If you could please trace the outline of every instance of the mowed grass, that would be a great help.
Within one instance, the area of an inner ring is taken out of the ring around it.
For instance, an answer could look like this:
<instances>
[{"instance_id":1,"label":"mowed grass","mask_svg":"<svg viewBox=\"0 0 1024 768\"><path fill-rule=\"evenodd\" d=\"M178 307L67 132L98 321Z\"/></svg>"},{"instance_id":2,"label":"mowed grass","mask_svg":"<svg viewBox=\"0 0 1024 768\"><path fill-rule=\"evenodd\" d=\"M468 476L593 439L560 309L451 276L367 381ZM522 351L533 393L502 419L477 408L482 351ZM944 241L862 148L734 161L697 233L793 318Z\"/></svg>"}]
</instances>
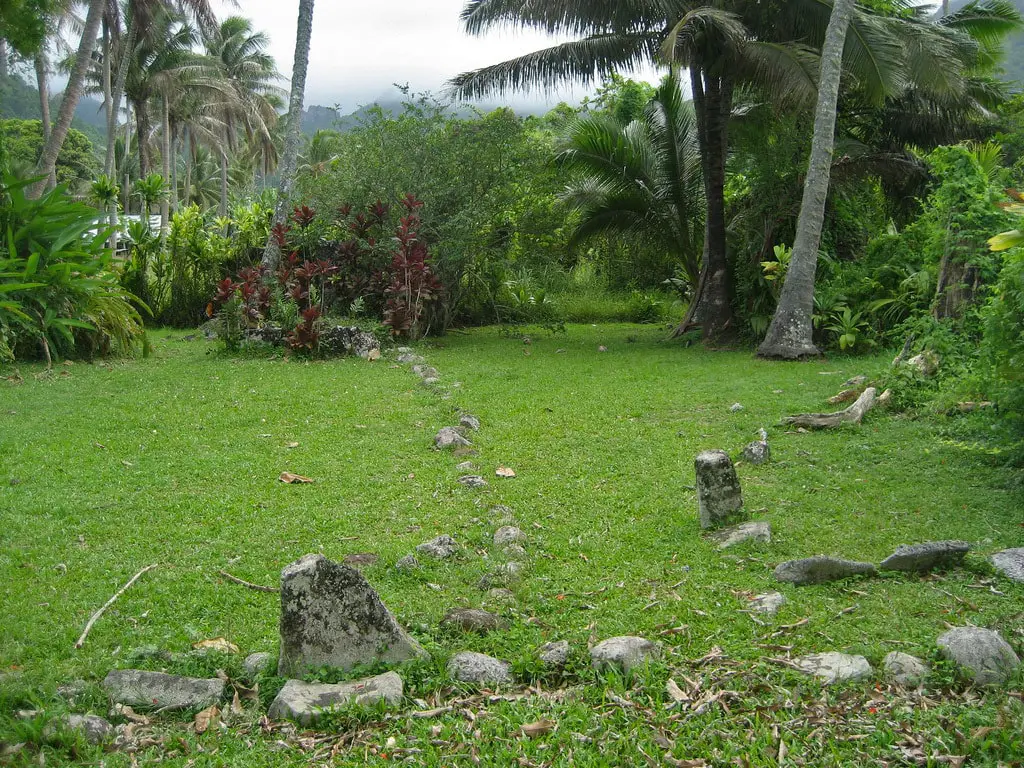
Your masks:
<instances>
[{"instance_id":1,"label":"mowed grass","mask_svg":"<svg viewBox=\"0 0 1024 768\"><path fill-rule=\"evenodd\" d=\"M999 630L1020 651L1024 631L1024 587L996 577L984 555L1024 543L1024 497L1012 474L969 446L943 439L935 422L870 413L862 427L801 434L776 426L785 414L820 410L848 376L881 372L887 356L789 364L756 361L748 351L712 352L663 341L661 330L637 326L571 326L566 335L533 334L528 343L484 329L423 343L417 349L441 372L442 390L424 388L406 366L350 359L322 362L224 358L208 343L161 333L152 359L100 365L75 364L41 380L24 367L20 386L0 381L0 588L5 612L0 636L1 704L44 710L34 721L0 720L0 739L31 740L43 720L68 709L54 693L57 685L80 677L91 684L77 708L106 712L98 682L114 666L211 674L218 665L241 676L239 659L137 658L131 652L149 645L179 655L200 639L225 636L246 652L277 650L278 599L225 581L220 568L257 584L276 585L281 567L309 552L336 558L371 551L381 560L363 571L392 611L434 655L434 662L407 671L407 695L434 705L471 694L445 680L444 661L457 650L477 650L514 662L523 682L562 692L503 702L476 697L431 720L353 711L323 727L344 736L335 764L407 760L427 764L635 765L651 760L705 759L709 765L775 765L787 753L812 765L896 764L968 754L972 765L1012 764L1024 755L1019 676L1007 690L973 691L940 664L926 695L907 695L875 681L825 689L785 667L786 657L831 650L865 655L877 668L888 651L899 650L936 661L935 639L949 625L975 624ZM773 542L719 552L700 536L692 461L703 448L724 448L736 456L762 425L770 430L772 463L738 468L748 511L773 525ZM975 544L965 568L925 578L895 574L803 589L777 585L770 571L780 561L820 553L878 562L900 544L955 538ZM163 715L163 739L136 758L179 765L289 765L323 760L315 746L259 734L251 715L219 734L188 735L181 716ZM587 643L621 634L640 634L663 643L663 661L628 681L595 674L586 666ZM529 536L526 575L511 586L515 603L494 602L477 582L506 559L490 542L506 514L503 504ZM431 450L434 432L456 422L461 409L482 419L472 460L491 485L477 491L458 485L457 457ZM460 606L486 607L507 617L509 629L484 636L456 636L437 627L444 612ZM392 567L416 545L443 532L463 543L462 557L408 574ZM540 676L535 646L558 638L573 642L574 658L565 678ZM72 648L88 617L139 569L159 562L99 620L81 651ZM775 619L753 619L743 611L750 596L774 589L790 599ZM97 749L46 747L48 762L99 760ZM520 726L545 717L559 725L535 740L516 736ZM664 683L674 677L694 699L672 707ZM312 477L312 485L285 486L276 479L285 470ZM264 703L283 681L261 679ZM514 480L493 476L499 464L516 470ZM128 765L128 755L103 756L107 765ZM36 761L34 745L9 759Z\"/></svg>"}]
</instances>

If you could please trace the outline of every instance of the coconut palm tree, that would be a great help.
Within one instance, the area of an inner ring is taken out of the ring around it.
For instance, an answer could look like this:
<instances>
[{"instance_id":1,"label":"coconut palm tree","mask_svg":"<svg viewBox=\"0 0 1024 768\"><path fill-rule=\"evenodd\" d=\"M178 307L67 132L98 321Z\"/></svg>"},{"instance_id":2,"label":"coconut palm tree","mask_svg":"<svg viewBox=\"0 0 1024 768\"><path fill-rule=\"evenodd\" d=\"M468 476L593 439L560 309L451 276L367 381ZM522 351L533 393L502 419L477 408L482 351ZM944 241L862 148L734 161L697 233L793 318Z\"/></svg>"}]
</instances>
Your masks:
<instances>
[{"instance_id":1,"label":"coconut palm tree","mask_svg":"<svg viewBox=\"0 0 1024 768\"><path fill-rule=\"evenodd\" d=\"M558 154L558 162L574 175L563 197L579 214L579 221L569 241L572 246L601 233L621 233L636 236L676 256L694 292L700 280L703 218L703 182L693 105L684 99L677 76L669 74L643 109L639 118L624 125L612 114L587 114L570 124L567 133L567 147Z\"/></svg>"},{"instance_id":2,"label":"coconut palm tree","mask_svg":"<svg viewBox=\"0 0 1024 768\"><path fill-rule=\"evenodd\" d=\"M765 338L757 350L760 357L796 359L819 355L811 336L815 273L829 187L846 28L853 13L854 0L835 0L822 60L818 102L810 160L794 246L777 307ZM946 16L935 26L920 15L896 28L903 41L907 58L906 76L916 81L899 97L903 104L916 102L921 114L929 114L920 102L945 105L939 113L968 113L980 108L985 92L976 76L995 66L1000 57L1000 42L1005 34L1020 26L1021 17L1007 2L970 3L958 16ZM933 57L935 47L942 49L947 62L945 69L937 71L913 63L915 47L926 44L934 49L926 53Z\"/></svg>"},{"instance_id":3,"label":"coconut palm tree","mask_svg":"<svg viewBox=\"0 0 1024 768\"><path fill-rule=\"evenodd\" d=\"M284 148L279 167L279 178L278 197L271 227L284 224L296 173L297 159L300 141L301 121L312 28L314 0L299 0L297 32L290 93ZM262 262L265 267L275 269L279 263L281 254L273 235L267 239Z\"/></svg>"},{"instance_id":4,"label":"coconut palm tree","mask_svg":"<svg viewBox=\"0 0 1024 768\"><path fill-rule=\"evenodd\" d=\"M225 127L226 146L233 151L237 151L239 134L244 132L247 142L260 146L264 156L275 154L272 134L278 118L277 107L283 103L284 91L276 84L280 77L273 58L266 51L270 40L263 32L254 32L251 21L245 18L234 16L225 19L206 41L207 55L220 65L220 74L229 92L220 104L220 115ZM227 215L228 151L221 151L221 215Z\"/></svg>"},{"instance_id":5,"label":"coconut palm tree","mask_svg":"<svg viewBox=\"0 0 1024 768\"><path fill-rule=\"evenodd\" d=\"M809 166L804 185L804 194L797 225L796 238L779 301L765 339L758 349L758 356L795 358L820 355L812 340L812 320L815 272L829 186L842 67L843 50L855 0L835 0L822 52L817 105Z\"/></svg>"},{"instance_id":6,"label":"coconut palm tree","mask_svg":"<svg viewBox=\"0 0 1024 768\"><path fill-rule=\"evenodd\" d=\"M92 55L98 35L106 0L90 0L74 64L63 97L57 120L52 129L50 136L45 142L36 170L42 178L27 189L27 194L35 199L40 196L55 171L56 160L71 125L76 107L84 89L87 72L90 66Z\"/></svg>"}]
</instances>

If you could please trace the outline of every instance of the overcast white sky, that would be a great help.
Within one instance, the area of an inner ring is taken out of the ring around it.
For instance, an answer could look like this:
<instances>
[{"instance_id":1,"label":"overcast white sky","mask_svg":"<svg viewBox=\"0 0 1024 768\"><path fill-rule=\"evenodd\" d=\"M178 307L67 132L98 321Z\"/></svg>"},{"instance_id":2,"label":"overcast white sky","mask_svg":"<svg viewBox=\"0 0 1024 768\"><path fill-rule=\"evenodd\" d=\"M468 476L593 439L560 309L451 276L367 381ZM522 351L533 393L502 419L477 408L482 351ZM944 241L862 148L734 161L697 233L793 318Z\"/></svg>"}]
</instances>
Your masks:
<instances>
[{"instance_id":1,"label":"overcast white sky","mask_svg":"<svg viewBox=\"0 0 1024 768\"><path fill-rule=\"evenodd\" d=\"M343 0L318 0L315 5L313 31L305 104L340 105L344 114L383 95L394 95L393 83L408 83L416 91L440 91L444 82L458 73L498 62L557 42L542 35L507 30L491 33L481 38L471 38L460 29L459 16L464 0L378 0L366 4ZM298 0L239 0L236 7L223 0L215 0L214 6L219 18L229 15L242 15L252 19L255 27L271 36L271 51L282 74L290 78L295 42ZM586 91L566 91L550 98L537 94L528 100L553 105L562 100L578 99ZM504 100L521 103L521 96Z\"/></svg>"}]
</instances>

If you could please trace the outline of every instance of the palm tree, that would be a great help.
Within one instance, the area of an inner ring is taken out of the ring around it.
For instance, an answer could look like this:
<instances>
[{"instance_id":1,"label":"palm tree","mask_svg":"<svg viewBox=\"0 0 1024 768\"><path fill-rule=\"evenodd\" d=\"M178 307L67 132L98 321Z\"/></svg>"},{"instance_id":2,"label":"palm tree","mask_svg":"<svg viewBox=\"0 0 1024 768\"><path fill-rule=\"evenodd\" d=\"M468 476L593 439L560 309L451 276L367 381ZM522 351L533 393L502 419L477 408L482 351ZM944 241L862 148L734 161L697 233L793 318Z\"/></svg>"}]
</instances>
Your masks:
<instances>
[{"instance_id":1,"label":"palm tree","mask_svg":"<svg viewBox=\"0 0 1024 768\"><path fill-rule=\"evenodd\" d=\"M219 63L228 92L221 104L220 115L225 127L226 146L233 150L237 150L238 130L243 130L248 141L261 147L264 156L274 153L272 131L278 120L277 106L283 102L283 90L276 84L280 77L273 58L266 52L269 42L267 35L253 30L251 21L242 17L234 16L226 19L207 41L207 55ZM228 156L226 151L221 151L221 215L227 215Z\"/></svg>"},{"instance_id":2,"label":"palm tree","mask_svg":"<svg viewBox=\"0 0 1024 768\"><path fill-rule=\"evenodd\" d=\"M809 166L804 185L804 195L797 224L796 237L779 302L764 340L757 351L763 357L801 358L820 354L812 340L812 320L815 271L829 187L842 68L843 50L855 0L835 0L822 52L817 105Z\"/></svg>"},{"instance_id":3,"label":"palm tree","mask_svg":"<svg viewBox=\"0 0 1024 768\"><path fill-rule=\"evenodd\" d=\"M645 240L677 257L694 292L700 282L703 214L703 184L693 104L684 100L677 76L669 74L643 109L639 118L624 125L612 114L588 114L576 120L568 129L567 147L557 157L561 165L575 174L563 197L581 216L570 241L571 247L598 233L625 233Z\"/></svg>"},{"instance_id":4,"label":"palm tree","mask_svg":"<svg viewBox=\"0 0 1024 768\"><path fill-rule=\"evenodd\" d=\"M819 94L810 161L793 251L777 307L765 338L757 351L760 357L798 359L820 354L812 340L815 272L829 186L846 30L853 12L854 0L835 0L822 60ZM917 82L900 96L901 102L930 101L947 106L939 113L964 112L979 106L978 80L970 75L979 72L979 67L993 66L999 58L999 45L1002 35L1020 25L1020 16L1008 4L997 2L986 4L971 3L957 17L946 16L936 25L928 23L920 16L898 27L908 59L905 65L907 78L915 77ZM940 48L947 56L946 69L937 72L913 63L914 44L924 42ZM941 293L943 277L940 272L939 289Z\"/></svg>"},{"instance_id":5,"label":"palm tree","mask_svg":"<svg viewBox=\"0 0 1024 768\"><path fill-rule=\"evenodd\" d=\"M284 224L287 214L287 209L295 179L301 127L301 120L312 30L314 0L299 0L299 7L296 42L284 149L279 167L279 187L272 227ZM276 269L282 255L272 234L267 239L262 262L268 269Z\"/></svg>"},{"instance_id":6,"label":"palm tree","mask_svg":"<svg viewBox=\"0 0 1024 768\"><path fill-rule=\"evenodd\" d=\"M51 175L55 174L56 160L71 125L75 110L84 88L86 75L92 59L92 54L97 38L106 0L90 0L74 64L61 104L57 120L43 148L36 170L42 178L31 186L27 191L28 196L35 198L39 197L46 186Z\"/></svg>"}]
</instances>

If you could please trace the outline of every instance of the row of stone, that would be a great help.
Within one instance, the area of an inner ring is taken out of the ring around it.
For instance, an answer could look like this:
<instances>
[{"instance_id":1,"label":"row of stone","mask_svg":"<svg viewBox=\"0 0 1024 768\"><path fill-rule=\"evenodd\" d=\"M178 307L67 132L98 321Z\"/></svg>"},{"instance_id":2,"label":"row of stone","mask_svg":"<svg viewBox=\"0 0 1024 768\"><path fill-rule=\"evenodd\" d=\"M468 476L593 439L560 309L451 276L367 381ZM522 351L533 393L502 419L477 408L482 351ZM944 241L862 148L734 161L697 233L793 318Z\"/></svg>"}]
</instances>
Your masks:
<instances>
[{"instance_id":1,"label":"row of stone","mask_svg":"<svg viewBox=\"0 0 1024 768\"><path fill-rule=\"evenodd\" d=\"M818 584L858 575L873 576L880 570L920 573L960 566L967 553L971 550L971 545L962 541L937 541L910 545L900 545L893 554L886 558L876 567L873 563L853 561L821 555L781 563L774 570L775 577L778 581L800 585ZM1002 551L993 555L990 560L996 568L1010 579L1024 582L1024 547Z\"/></svg>"},{"instance_id":2,"label":"row of stone","mask_svg":"<svg viewBox=\"0 0 1024 768\"><path fill-rule=\"evenodd\" d=\"M1020 664L1020 660L1009 644L995 631L978 627L968 626L952 628L936 639L936 643L943 658L956 664L963 674L977 685L995 685L1005 683L1016 671ZM792 662L794 668L830 683L869 677L873 672L871 665L863 656L830 652L799 657ZM883 661L886 679L894 683L907 686L919 686L931 672L930 666L919 658L900 652L889 652Z\"/></svg>"}]
</instances>

